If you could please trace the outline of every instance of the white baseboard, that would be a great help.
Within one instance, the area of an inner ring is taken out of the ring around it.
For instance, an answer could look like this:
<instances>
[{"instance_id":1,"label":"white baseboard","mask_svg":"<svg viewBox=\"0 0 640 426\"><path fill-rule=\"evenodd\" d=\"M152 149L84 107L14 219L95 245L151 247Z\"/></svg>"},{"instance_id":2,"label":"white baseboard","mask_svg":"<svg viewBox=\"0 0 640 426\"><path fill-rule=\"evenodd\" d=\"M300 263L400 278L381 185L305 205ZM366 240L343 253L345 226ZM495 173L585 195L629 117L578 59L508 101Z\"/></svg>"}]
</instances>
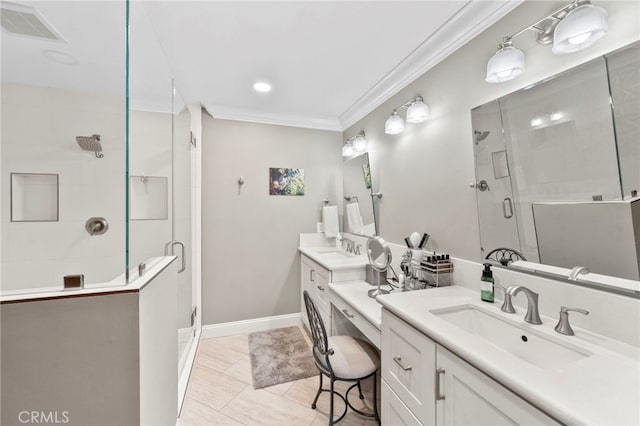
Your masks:
<instances>
[{"instance_id":1,"label":"white baseboard","mask_svg":"<svg viewBox=\"0 0 640 426\"><path fill-rule=\"evenodd\" d=\"M300 313L294 313L285 315L273 316L218 324L202 325L201 339L206 339L246 333L284 327L301 325L301 320Z\"/></svg>"}]
</instances>

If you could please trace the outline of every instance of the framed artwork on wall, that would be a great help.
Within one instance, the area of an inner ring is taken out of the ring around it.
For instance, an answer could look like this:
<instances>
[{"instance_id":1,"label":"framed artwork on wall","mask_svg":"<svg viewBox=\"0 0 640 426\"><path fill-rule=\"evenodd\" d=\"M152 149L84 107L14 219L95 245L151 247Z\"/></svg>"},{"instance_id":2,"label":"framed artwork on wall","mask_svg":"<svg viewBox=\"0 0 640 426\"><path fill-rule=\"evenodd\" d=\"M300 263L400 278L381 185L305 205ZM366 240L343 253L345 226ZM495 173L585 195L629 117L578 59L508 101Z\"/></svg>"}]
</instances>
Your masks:
<instances>
[{"instance_id":1,"label":"framed artwork on wall","mask_svg":"<svg viewBox=\"0 0 640 426\"><path fill-rule=\"evenodd\" d=\"M299 196L304 196L305 188L304 169L290 168L270 168L269 173L269 194L272 195Z\"/></svg>"}]
</instances>

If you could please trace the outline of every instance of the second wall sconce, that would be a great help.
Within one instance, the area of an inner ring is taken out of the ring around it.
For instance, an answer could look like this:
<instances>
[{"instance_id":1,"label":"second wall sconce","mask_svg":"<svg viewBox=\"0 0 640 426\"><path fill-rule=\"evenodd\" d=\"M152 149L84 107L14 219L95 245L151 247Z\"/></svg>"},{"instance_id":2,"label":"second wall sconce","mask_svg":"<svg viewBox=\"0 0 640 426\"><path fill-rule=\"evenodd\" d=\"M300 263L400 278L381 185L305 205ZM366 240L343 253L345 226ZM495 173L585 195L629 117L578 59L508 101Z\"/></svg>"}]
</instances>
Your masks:
<instances>
[{"instance_id":1,"label":"second wall sconce","mask_svg":"<svg viewBox=\"0 0 640 426\"><path fill-rule=\"evenodd\" d=\"M366 137L364 131L360 131L357 135L348 138L343 146L342 153L344 157L349 157L353 155L365 152L367 148L367 142Z\"/></svg>"},{"instance_id":2,"label":"second wall sconce","mask_svg":"<svg viewBox=\"0 0 640 426\"><path fill-rule=\"evenodd\" d=\"M555 11L531 25L509 36L503 37L503 41L499 45L498 50L489 60L487 65L486 82L491 83L498 83L514 79L525 71L525 60L524 53L513 46L513 39L529 30L536 31L536 41L541 44L553 44L552 49L553 54L564 54L579 51L592 45L603 37L608 30L607 13L604 8L592 6L590 0L573 0L571 3Z\"/></svg>"},{"instance_id":3,"label":"second wall sconce","mask_svg":"<svg viewBox=\"0 0 640 426\"><path fill-rule=\"evenodd\" d=\"M406 122L414 124L426 121L429 115L429 108L424 102L422 96L418 94L406 103L395 109L385 123L385 133L393 135L403 132L405 128L405 121L398 113L399 110L407 108L406 117Z\"/></svg>"}]
</instances>

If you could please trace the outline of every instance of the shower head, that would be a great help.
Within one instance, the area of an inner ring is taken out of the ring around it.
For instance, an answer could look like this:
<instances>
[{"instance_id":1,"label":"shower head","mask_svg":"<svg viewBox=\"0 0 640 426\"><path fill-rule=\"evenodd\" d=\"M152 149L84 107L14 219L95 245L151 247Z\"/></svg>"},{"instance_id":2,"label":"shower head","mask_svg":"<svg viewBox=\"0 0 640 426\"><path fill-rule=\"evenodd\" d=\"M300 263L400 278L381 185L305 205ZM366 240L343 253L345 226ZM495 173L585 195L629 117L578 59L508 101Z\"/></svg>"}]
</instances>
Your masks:
<instances>
[{"instance_id":1,"label":"shower head","mask_svg":"<svg viewBox=\"0 0 640 426\"><path fill-rule=\"evenodd\" d=\"M95 134L89 137L85 136L77 136L76 140L78 144L82 150L94 152L95 156L98 158L103 158L102 149L100 142L100 135Z\"/></svg>"},{"instance_id":2,"label":"shower head","mask_svg":"<svg viewBox=\"0 0 640 426\"><path fill-rule=\"evenodd\" d=\"M480 131L474 130L475 143L477 144L481 141L487 138L490 133L490 131Z\"/></svg>"}]
</instances>

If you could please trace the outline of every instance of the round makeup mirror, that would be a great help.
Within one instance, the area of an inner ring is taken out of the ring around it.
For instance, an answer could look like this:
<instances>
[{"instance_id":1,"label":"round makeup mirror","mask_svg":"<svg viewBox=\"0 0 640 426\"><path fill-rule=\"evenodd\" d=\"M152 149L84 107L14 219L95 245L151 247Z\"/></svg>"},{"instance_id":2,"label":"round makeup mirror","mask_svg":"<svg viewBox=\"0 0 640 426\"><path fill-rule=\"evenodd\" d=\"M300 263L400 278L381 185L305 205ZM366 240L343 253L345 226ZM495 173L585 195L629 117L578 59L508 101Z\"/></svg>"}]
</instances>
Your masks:
<instances>
[{"instance_id":1,"label":"round makeup mirror","mask_svg":"<svg viewBox=\"0 0 640 426\"><path fill-rule=\"evenodd\" d=\"M390 264L392 259L391 250L385 240L378 236L367 239L366 248L370 264L375 271L382 273L386 271ZM378 284L377 289L373 289L368 292L369 297L375 298L377 295L389 293L388 291L381 289L381 279L378 279Z\"/></svg>"}]
</instances>

